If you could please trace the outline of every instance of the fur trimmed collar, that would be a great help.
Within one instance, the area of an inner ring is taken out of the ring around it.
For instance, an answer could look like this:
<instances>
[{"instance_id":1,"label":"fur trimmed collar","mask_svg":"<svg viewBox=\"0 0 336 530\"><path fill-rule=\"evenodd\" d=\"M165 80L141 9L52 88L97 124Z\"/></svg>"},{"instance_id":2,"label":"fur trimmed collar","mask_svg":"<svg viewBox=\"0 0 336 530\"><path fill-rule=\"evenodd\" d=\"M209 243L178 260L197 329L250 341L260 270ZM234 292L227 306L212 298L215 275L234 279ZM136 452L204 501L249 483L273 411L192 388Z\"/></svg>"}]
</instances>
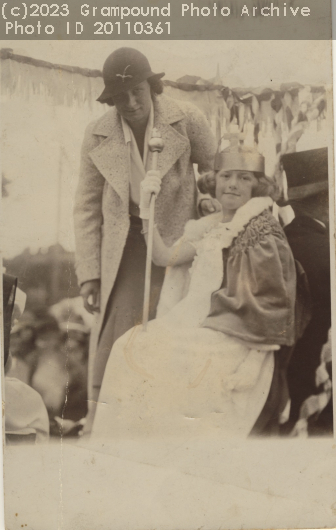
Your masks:
<instances>
[{"instance_id":1,"label":"fur trimmed collar","mask_svg":"<svg viewBox=\"0 0 336 530\"><path fill-rule=\"evenodd\" d=\"M237 210L231 222L227 223L222 223L222 211L197 220L191 220L186 225L184 233L184 238L188 241L197 241L203 238L209 232L214 229L213 236L221 240L222 248L228 248L232 242L251 220L259 215L265 210L272 206L273 200L269 197L256 197L251 199Z\"/></svg>"}]
</instances>

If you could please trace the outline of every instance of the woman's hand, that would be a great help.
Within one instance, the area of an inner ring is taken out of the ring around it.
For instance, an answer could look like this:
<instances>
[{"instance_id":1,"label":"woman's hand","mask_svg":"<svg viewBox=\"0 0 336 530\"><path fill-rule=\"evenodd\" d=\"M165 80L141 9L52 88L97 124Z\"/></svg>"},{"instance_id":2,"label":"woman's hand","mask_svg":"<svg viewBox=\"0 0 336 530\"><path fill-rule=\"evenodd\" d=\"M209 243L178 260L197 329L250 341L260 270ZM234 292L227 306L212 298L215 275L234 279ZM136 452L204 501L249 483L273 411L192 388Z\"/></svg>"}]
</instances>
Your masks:
<instances>
[{"instance_id":1,"label":"woman's hand","mask_svg":"<svg viewBox=\"0 0 336 530\"><path fill-rule=\"evenodd\" d=\"M83 299L85 309L91 314L94 314L95 312L99 312L100 308L100 282L99 278L94 280L90 280L83 283L80 290L80 294Z\"/></svg>"},{"instance_id":2,"label":"woman's hand","mask_svg":"<svg viewBox=\"0 0 336 530\"><path fill-rule=\"evenodd\" d=\"M216 199L212 198L202 198L199 203L199 208L201 216L206 216L213 213L218 212L220 212L222 208L221 205Z\"/></svg>"},{"instance_id":3,"label":"woman's hand","mask_svg":"<svg viewBox=\"0 0 336 530\"><path fill-rule=\"evenodd\" d=\"M152 194L158 195L160 191L161 187L161 176L160 171L156 170L149 170L146 175L140 186L140 218L145 219L149 219L149 212L150 202Z\"/></svg>"}]
</instances>

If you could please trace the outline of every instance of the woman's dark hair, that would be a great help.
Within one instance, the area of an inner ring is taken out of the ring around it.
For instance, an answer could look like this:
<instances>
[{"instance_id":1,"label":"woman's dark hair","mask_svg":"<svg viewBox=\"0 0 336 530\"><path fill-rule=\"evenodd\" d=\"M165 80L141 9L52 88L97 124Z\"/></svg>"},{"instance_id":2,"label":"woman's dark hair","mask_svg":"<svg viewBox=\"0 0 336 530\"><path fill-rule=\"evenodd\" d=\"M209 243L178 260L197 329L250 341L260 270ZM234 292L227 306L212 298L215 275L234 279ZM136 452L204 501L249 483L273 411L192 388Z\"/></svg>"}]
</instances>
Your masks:
<instances>
[{"instance_id":1,"label":"woman's dark hair","mask_svg":"<svg viewBox=\"0 0 336 530\"><path fill-rule=\"evenodd\" d=\"M164 87L162 79L155 77L150 77L152 78L148 78L147 80L150 86L151 92L152 97L155 97L155 95L159 95L163 93Z\"/></svg>"},{"instance_id":2,"label":"woman's dark hair","mask_svg":"<svg viewBox=\"0 0 336 530\"><path fill-rule=\"evenodd\" d=\"M150 86L151 96L153 100L157 94L158 95L159 95L163 93L164 85L163 86L163 81L155 76L147 79L148 82ZM113 98L109 98L109 99L103 102L110 106L114 106L114 102Z\"/></svg>"},{"instance_id":3,"label":"woman's dark hair","mask_svg":"<svg viewBox=\"0 0 336 530\"><path fill-rule=\"evenodd\" d=\"M274 181L261 172L253 172L254 176L258 179L258 183L252 192L252 197L256 197L269 196L273 199L276 200L278 196L278 192L276 184ZM217 172L213 170L204 174L198 179L197 184L200 192L204 194L210 194L214 199L216 196L216 176Z\"/></svg>"}]
</instances>

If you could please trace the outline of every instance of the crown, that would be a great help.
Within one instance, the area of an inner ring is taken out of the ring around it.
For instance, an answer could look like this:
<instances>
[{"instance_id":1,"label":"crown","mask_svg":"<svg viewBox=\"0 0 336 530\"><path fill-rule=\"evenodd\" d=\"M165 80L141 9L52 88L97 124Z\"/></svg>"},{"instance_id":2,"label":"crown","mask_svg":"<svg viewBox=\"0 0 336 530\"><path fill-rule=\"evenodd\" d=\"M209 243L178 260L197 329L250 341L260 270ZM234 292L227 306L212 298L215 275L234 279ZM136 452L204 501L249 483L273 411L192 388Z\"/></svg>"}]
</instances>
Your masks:
<instances>
[{"instance_id":1,"label":"crown","mask_svg":"<svg viewBox=\"0 0 336 530\"><path fill-rule=\"evenodd\" d=\"M221 152L219 147L215 156L214 165L215 171L224 170L239 170L257 172L264 172L265 164L265 159L255 148L251 148L240 144L241 134L239 133L229 134L225 134L221 139L223 138L230 141L230 145Z\"/></svg>"}]
</instances>

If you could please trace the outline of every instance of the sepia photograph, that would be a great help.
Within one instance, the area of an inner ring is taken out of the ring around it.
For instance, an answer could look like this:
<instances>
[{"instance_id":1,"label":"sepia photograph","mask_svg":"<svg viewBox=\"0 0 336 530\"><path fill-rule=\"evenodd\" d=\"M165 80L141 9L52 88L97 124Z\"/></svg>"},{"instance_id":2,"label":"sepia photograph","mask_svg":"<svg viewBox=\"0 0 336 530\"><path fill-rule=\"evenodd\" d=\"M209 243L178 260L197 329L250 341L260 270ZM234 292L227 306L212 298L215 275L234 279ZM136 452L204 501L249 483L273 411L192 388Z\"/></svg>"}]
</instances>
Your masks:
<instances>
[{"instance_id":1,"label":"sepia photograph","mask_svg":"<svg viewBox=\"0 0 336 530\"><path fill-rule=\"evenodd\" d=\"M205 41L95 40L7 40L1 42L1 130L3 311L4 491L5 521L7 529L162 530L285 528L333 528L336 523L336 496L332 383L332 350L335 279L335 215L332 48L330 40L209 40Z\"/></svg>"}]
</instances>

